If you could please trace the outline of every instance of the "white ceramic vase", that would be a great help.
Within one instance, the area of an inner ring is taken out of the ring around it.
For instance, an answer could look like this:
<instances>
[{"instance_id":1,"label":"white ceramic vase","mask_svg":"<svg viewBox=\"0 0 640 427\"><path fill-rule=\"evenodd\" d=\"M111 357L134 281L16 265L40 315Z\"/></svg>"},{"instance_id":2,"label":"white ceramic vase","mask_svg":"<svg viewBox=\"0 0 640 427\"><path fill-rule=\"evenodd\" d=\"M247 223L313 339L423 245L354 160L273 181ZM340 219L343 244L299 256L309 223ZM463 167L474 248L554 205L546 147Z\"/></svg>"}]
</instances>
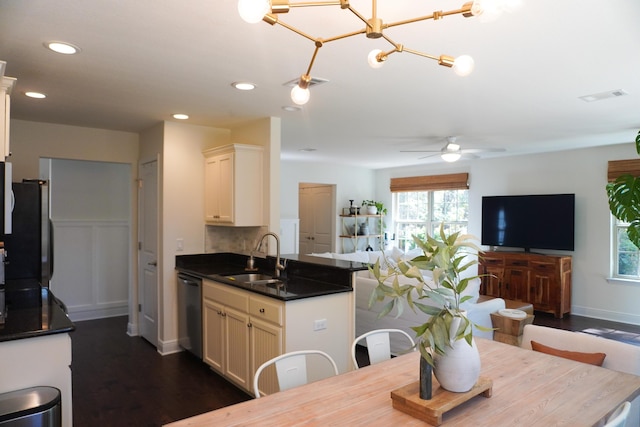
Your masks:
<instances>
[{"instance_id":1,"label":"white ceramic vase","mask_svg":"<svg viewBox=\"0 0 640 427\"><path fill-rule=\"evenodd\" d=\"M452 342L452 347L446 349L445 355L434 355L434 365L433 372L441 387L452 392L467 392L475 385L479 377L480 371L480 355L473 339L470 346L465 339L461 339ZM455 317L452 322L450 335L454 337L461 319Z\"/></svg>"}]
</instances>

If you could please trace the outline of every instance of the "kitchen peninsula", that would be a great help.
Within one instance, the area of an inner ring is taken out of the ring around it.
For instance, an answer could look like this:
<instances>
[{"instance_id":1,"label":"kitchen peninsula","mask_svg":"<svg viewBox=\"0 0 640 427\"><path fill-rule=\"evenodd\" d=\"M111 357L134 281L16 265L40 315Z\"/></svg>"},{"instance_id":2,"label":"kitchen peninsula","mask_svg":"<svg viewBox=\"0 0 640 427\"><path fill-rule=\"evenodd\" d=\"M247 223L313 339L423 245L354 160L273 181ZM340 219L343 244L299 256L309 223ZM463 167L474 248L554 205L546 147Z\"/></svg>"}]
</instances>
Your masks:
<instances>
[{"instance_id":1,"label":"kitchen peninsula","mask_svg":"<svg viewBox=\"0 0 640 427\"><path fill-rule=\"evenodd\" d=\"M66 314L64 306L48 289L43 287L35 280L7 280L5 285L6 313L5 323L0 325L0 394L37 386L52 386L61 391L62 427L72 427L72 382L70 366L72 359L71 339L68 333L76 329Z\"/></svg>"},{"instance_id":2,"label":"kitchen peninsula","mask_svg":"<svg viewBox=\"0 0 640 427\"><path fill-rule=\"evenodd\" d=\"M341 373L351 370L349 347L355 333L355 301L353 287L356 272L367 268L366 264L300 255L283 255L280 262L286 267L279 278L277 286L243 283L229 276L246 273L248 255L230 253L186 255L176 257L176 269L180 272L202 279L203 360L214 370L252 395L253 372L265 361L282 353L305 349L318 349L329 353L334 359ZM255 258L256 273L268 276L275 276L276 257ZM275 378L267 378L264 390L270 392L277 386ZM311 372L311 376L323 376L323 372Z\"/></svg>"}]
</instances>

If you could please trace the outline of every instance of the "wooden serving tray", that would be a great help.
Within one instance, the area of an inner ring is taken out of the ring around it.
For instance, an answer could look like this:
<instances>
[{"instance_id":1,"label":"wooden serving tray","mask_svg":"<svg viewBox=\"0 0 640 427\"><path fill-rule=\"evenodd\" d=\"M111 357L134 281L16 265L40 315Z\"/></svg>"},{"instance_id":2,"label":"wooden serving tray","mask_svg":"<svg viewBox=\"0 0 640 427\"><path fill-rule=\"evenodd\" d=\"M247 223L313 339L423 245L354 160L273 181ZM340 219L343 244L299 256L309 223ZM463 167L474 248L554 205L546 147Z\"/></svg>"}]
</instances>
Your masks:
<instances>
[{"instance_id":1,"label":"wooden serving tray","mask_svg":"<svg viewBox=\"0 0 640 427\"><path fill-rule=\"evenodd\" d=\"M492 380L481 376L474 387L470 391L462 393L449 392L441 388L434 377L432 392L432 398L429 400L424 400L419 397L419 382L415 382L395 390L391 391L391 396L393 407L414 417L427 422L435 426L442 425L442 417L444 413L454 408L480 394L485 397L491 397L492 393Z\"/></svg>"}]
</instances>

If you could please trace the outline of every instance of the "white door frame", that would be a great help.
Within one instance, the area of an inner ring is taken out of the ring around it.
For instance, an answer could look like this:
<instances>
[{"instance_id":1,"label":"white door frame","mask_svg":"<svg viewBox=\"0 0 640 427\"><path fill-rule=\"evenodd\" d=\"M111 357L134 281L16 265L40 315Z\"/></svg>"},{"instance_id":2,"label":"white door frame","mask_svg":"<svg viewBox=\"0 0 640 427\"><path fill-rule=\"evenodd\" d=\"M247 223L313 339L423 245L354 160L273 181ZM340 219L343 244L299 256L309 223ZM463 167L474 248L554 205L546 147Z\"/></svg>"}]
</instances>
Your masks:
<instances>
[{"instance_id":1,"label":"white door frame","mask_svg":"<svg viewBox=\"0 0 640 427\"><path fill-rule=\"evenodd\" d=\"M160 310L159 285L159 276L158 271L161 271L161 261L159 255L159 205L160 201L158 184L160 179L159 172L160 160L157 158L140 161L138 172L138 280L137 305L133 310L137 314L138 334L157 347L159 339ZM156 166L155 187L155 218L156 224L154 228L156 245L152 252L145 254L145 220L146 216L144 191L152 188L143 181L145 166L154 162ZM155 295L146 295L145 285L149 276L152 282L148 289L155 292ZM151 307L146 307L145 302L151 298ZM144 315L151 312L151 317Z\"/></svg>"}]
</instances>

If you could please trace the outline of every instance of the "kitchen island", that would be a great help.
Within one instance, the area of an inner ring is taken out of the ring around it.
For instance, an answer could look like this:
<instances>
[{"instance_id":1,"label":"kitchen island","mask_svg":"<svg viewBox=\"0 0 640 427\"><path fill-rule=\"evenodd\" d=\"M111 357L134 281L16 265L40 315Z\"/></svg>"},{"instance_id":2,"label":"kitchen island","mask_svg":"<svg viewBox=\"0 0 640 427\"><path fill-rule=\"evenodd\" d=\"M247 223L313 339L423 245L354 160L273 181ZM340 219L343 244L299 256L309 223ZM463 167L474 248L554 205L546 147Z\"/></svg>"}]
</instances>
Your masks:
<instances>
[{"instance_id":1,"label":"kitchen island","mask_svg":"<svg viewBox=\"0 0 640 427\"><path fill-rule=\"evenodd\" d=\"M71 340L69 333L76 328L67 315L63 304L48 289L43 287L35 280L8 280L5 286L6 311L7 315L4 323L0 325L0 393L40 386L49 386L58 388L61 392L62 422L63 427L72 427L72 383L70 366L72 359Z\"/></svg>"},{"instance_id":2,"label":"kitchen island","mask_svg":"<svg viewBox=\"0 0 640 427\"><path fill-rule=\"evenodd\" d=\"M283 255L280 262L287 266L278 279L278 286L266 286L241 282L228 276L246 273L248 256L230 253L186 255L176 257L176 271L202 279L203 360L214 370L252 395L253 374L261 363L282 353L306 349L324 350L333 357L341 373L352 369L349 349L355 333L355 301L353 287L356 272L367 268L365 264L297 255ZM276 257L255 258L256 273L275 277ZM268 373L262 389L271 393L277 386L275 376ZM325 375L322 371L310 372L311 377Z\"/></svg>"}]
</instances>

